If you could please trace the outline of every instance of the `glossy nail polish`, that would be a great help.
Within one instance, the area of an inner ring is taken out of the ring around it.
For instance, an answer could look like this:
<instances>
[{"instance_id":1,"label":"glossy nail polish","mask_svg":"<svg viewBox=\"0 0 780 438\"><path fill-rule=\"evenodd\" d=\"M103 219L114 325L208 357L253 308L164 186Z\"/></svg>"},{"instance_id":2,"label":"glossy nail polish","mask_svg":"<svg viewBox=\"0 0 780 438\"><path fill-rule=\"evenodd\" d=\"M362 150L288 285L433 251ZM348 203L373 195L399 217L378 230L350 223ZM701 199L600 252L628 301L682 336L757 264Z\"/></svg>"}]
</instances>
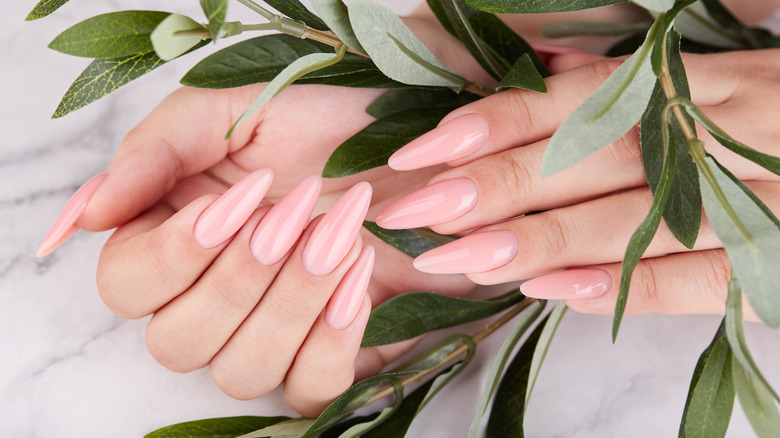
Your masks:
<instances>
[{"instance_id":1,"label":"glossy nail polish","mask_svg":"<svg viewBox=\"0 0 780 438\"><path fill-rule=\"evenodd\" d=\"M612 278L607 272L600 269L586 268L578 268L544 275L525 282L520 286L521 292L526 296L543 299L558 299L565 300L590 299L602 296L611 288Z\"/></svg>"},{"instance_id":2,"label":"glossy nail polish","mask_svg":"<svg viewBox=\"0 0 780 438\"><path fill-rule=\"evenodd\" d=\"M239 230L258 206L269 189L273 179L273 172L268 169L261 169L251 173L233 186L218 198L200 215L194 227L193 236L198 245L204 248L213 248L225 242Z\"/></svg>"},{"instance_id":3,"label":"glossy nail polish","mask_svg":"<svg viewBox=\"0 0 780 438\"><path fill-rule=\"evenodd\" d=\"M424 253L415 259L413 263L415 268L422 272L440 274L475 273L485 272L502 266L510 262L517 254L519 245L518 240L514 233L508 230L495 230L470 234L457 240Z\"/></svg>"},{"instance_id":4,"label":"glossy nail polish","mask_svg":"<svg viewBox=\"0 0 780 438\"><path fill-rule=\"evenodd\" d=\"M489 137L489 127L485 119L480 114L468 114L450 121L421 136L395 152L388 160L388 165L398 171L418 169L466 157L478 151Z\"/></svg>"},{"instance_id":5,"label":"glossy nail polish","mask_svg":"<svg viewBox=\"0 0 780 438\"><path fill-rule=\"evenodd\" d=\"M303 180L278 201L263 218L256 229L250 241L250 248L252 253L259 262L268 266L275 264L289 251L298 239L309 220L316 203L322 187L322 179L317 175L312 175Z\"/></svg>"},{"instance_id":6,"label":"glossy nail polish","mask_svg":"<svg viewBox=\"0 0 780 438\"><path fill-rule=\"evenodd\" d=\"M357 315L368 287L375 259L375 252L373 246L366 246L362 251L359 257L345 275L337 287L326 308L325 315L325 321L334 329L341 330L349 326Z\"/></svg>"},{"instance_id":7,"label":"glossy nail polish","mask_svg":"<svg viewBox=\"0 0 780 438\"><path fill-rule=\"evenodd\" d=\"M477 186L470 178L456 178L435 183L420 189L394 202L381 211L376 218L376 223L386 229L401 229L421 227L445 223L461 217L473 208L477 201Z\"/></svg>"},{"instance_id":8,"label":"glossy nail polish","mask_svg":"<svg viewBox=\"0 0 780 438\"><path fill-rule=\"evenodd\" d=\"M68 201L43 240L36 253L36 257L44 257L52 252L74 234L79 229L75 224L86 208L87 204L89 200L104 181L108 175L106 171L96 175L89 180L76 191Z\"/></svg>"},{"instance_id":9,"label":"glossy nail polish","mask_svg":"<svg viewBox=\"0 0 780 438\"><path fill-rule=\"evenodd\" d=\"M343 259L349 251L357 236L370 204L372 189L370 184L366 182L360 182L345 193L322 218L310 236L302 255L302 262L305 269L313 275L324 275L330 273Z\"/></svg>"}]
</instances>

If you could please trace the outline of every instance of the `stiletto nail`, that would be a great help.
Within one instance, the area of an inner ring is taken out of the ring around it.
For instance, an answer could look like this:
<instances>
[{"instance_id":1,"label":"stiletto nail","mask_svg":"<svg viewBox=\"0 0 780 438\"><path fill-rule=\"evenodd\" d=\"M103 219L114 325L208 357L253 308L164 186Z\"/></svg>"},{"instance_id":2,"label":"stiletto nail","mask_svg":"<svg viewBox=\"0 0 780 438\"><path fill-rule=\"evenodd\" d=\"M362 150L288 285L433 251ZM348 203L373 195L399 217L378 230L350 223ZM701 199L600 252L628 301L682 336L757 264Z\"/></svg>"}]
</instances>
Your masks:
<instances>
[{"instance_id":1,"label":"stiletto nail","mask_svg":"<svg viewBox=\"0 0 780 438\"><path fill-rule=\"evenodd\" d=\"M413 263L417 270L428 273L442 274L473 273L485 272L502 266L510 262L517 254L519 245L518 240L514 233L508 230L496 230L470 234L457 240L429 251L416 258Z\"/></svg>"},{"instance_id":2,"label":"stiletto nail","mask_svg":"<svg viewBox=\"0 0 780 438\"><path fill-rule=\"evenodd\" d=\"M470 211L477 203L477 186L470 178L457 178L449 180L441 181L418 190L394 202L381 211L376 218L376 223L380 226L387 229L401 229L421 227L445 223L458 218Z\"/></svg>"},{"instance_id":3,"label":"stiletto nail","mask_svg":"<svg viewBox=\"0 0 780 438\"><path fill-rule=\"evenodd\" d=\"M375 252L373 246L366 246L362 251L359 257L345 275L337 287L326 308L325 315L325 321L334 329L341 330L349 326L356 316L360 308L370 280L375 258Z\"/></svg>"},{"instance_id":4,"label":"stiletto nail","mask_svg":"<svg viewBox=\"0 0 780 438\"><path fill-rule=\"evenodd\" d=\"M485 119L480 114L469 114L457 118L442 125L416 139L397 151L389 158L388 163L390 167L396 170L412 170L439 164L466 157L479 150L489 137L489 127Z\"/></svg>"},{"instance_id":5,"label":"stiletto nail","mask_svg":"<svg viewBox=\"0 0 780 438\"><path fill-rule=\"evenodd\" d=\"M599 269L589 268L573 269L549 274L534 278L521 284L520 289L523 294L530 297L545 299L590 299L602 296L611 288L612 279L608 272Z\"/></svg>"},{"instance_id":6,"label":"stiletto nail","mask_svg":"<svg viewBox=\"0 0 780 438\"><path fill-rule=\"evenodd\" d=\"M194 227L193 235L196 242L203 248L213 248L225 242L240 229L260 203L270 187L273 177L273 172L268 169L261 169L250 174L242 179L213 202L198 218Z\"/></svg>"},{"instance_id":7,"label":"stiletto nail","mask_svg":"<svg viewBox=\"0 0 780 438\"><path fill-rule=\"evenodd\" d=\"M250 241L250 248L252 253L259 262L268 266L276 264L292 247L298 239L309 220L316 203L322 187L322 179L317 175L312 175L303 180L278 201L263 218L257 227Z\"/></svg>"},{"instance_id":8,"label":"stiletto nail","mask_svg":"<svg viewBox=\"0 0 780 438\"><path fill-rule=\"evenodd\" d=\"M49 254L66 241L79 229L76 223L85 210L89 200L101 185L108 175L106 171L96 175L89 180L76 191L68 201L43 240L36 253L36 257L43 257Z\"/></svg>"},{"instance_id":9,"label":"stiletto nail","mask_svg":"<svg viewBox=\"0 0 780 438\"><path fill-rule=\"evenodd\" d=\"M353 244L356 238L369 207L372 191L371 185L366 182L360 182L354 186L342 196L318 224L310 236L302 255L302 262L306 270L314 275L324 275L330 273L344 258Z\"/></svg>"}]
</instances>

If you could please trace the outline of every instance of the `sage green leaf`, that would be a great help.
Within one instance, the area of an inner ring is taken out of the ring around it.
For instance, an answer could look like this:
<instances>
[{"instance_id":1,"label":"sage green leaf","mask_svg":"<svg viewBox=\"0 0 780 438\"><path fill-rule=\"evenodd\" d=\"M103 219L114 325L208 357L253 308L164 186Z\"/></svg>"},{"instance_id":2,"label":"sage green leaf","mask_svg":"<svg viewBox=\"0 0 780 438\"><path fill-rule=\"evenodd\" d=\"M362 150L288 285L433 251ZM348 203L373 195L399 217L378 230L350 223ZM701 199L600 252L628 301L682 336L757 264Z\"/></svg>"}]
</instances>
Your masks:
<instances>
[{"instance_id":1,"label":"sage green leaf","mask_svg":"<svg viewBox=\"0 0 780 438\"><path fill-rule=\"evenodd\" d=\"M763 201L738 178L722 165L713 158L713 159L718 166L721 172L729 178L735 184L742 189L743 193L748 196L775 225L780 229L780 221Z\"/></svg>"},{"instance_id":2,"label":"sage green leaf","mask_svg":"<svg viewBox=\"0 0 780 438\"><path fill-rule=\"evenodd\" d=\"M710 18L721 27L742 38L742 40L747 47L755 49L760 48L776 48L780 43L780 39L769 31L762 28L748 26L741 22L728 11L719 0L702 0L699 3L703 4Z\"/></svg>"},{"instance_id":3,"label":"sage green leaf","mask_svg":"<svg viewBox=\"0 0 780 438\"><path fill-rule=\"evenodd\" d=\"M203 39L205 29L201 24L186 16L178 14L171 14L163 20L151 34L150 37L151 42L158 57L164 61L168 61L177 57L187 52L200 43Z\"/></svg>"},{"instance_id":4,"label":"sage green leaf","mask_svg":"<svg viewBox=\"0 0 780 438\"><path fill-rule=\"evenodd\" d=\"M698 0L676 0L673 7L666 12L664 16L660 31L657 33L655 42L651 56L651 61L654 72L656 76L660 77L661 71L662 60L664 56L671 56L668 47L666 53L664 53L664 40L668 40L669 31L677 16L686 8ZM679 53L679 41L676 49Z\"/></svg>"},{"instance_id":5,"label":"sage green leaf","mask_svg":"<svg viewBox=\"0 0 780 438\"><path fill-rule=\"evenodd\" d=\"M631 0L631 2L651 11L659 12L663 12L668 10L672 8L675 4L675 0Z\"/></svg>"},{"instance_id":6,"label":"sage green leaf","mask_svg":"<svg viewBox=\"0 0 780 438\"><path fill-rule=\"evenodd\" d=\"M720 327L711 343L701 355L696 365L692 378L679 431L679 438L715 438L725 436L732 410L735 395L731 372L731 354L725 333L725 324L721 323Z\"/></svg>"},{"instance_id":7,"label":"sage green leaf","mask_svg":"<svg viewBox=\"0 0 780 438\"><path fill-rule=\"evenodd\" d=\"M49 15L67 3L70 0L41 0L33 9L28 15L25 20L30 21L39 19Z\"/></svg>"},{"instance_id":8,"label":"sage green leaf","mask_svg":"<svg viewBox=\"0 0 780 438\"><path fill-rule=\"evenodd\" d=\"M746 370L756 379L755 384L763 387L763 391L768 393L775 399L780 401L780 398L770 385L758 368L749 350L745 336L742 308L742 294L739 283L735 276L729 282L728 298L727 296L725 321L727 340L728 340L734 357L741 365Z\"/></svg>"},{"instance_id":9,"label":"sage green leaf","mask_svg":"<svg viewBox=\"0 0 780 438\"><path fill-rule=\"evenodd\" d=\"M215 42L219 38L221 30L225 22L228 7L227 0L199 0L204 13L208 19L208 28L211 39Z\"/></svg>"},{"instance_id":10,"label":"sage green leaf","mask_svg":"<svg viewBox=\"0 0 780 438\"><path fill-rule=\"evenodd\" d=\"M362 46L378 67L389 77L400 82L413 85L447 87L459 92L469 84L462 76L441 64L404 24L398 16L391 10L370 0L351 0L349 4L349 17L356 35Z\"/></svg>"},{"instance_id":11,"label":"sage green leaf","mask_svg":"<svg viewBox=\"0 0 780 438\"><path fill-rule=\"evenodd\" d=\"M403 341L431 331L454 326L490 316L508 308L524 299L518 289L489 300L472 300L425 292L412 292L399 295L377 306L371 313L362 342L361 347L378 346Z\"/></svg>"},{"instance_id":12,"label":"sage green leaf","mask_svg":"<svg viewBox=\"0 0 780 438\"><path fill-rule=\"evenodd\" d=\"M749 370L743 367L737 359L733 356L731 365L734 385L736 393L743 410L758 438L775 438L780 430L780 413L774 401L772 393Z\"/></svg>"},{"instance_id":13,"label":"sage green leaf","mask_svg":"<svg viewBox=\"0 0 780 438\"><path fill-rule=\"evenodd\" d=\"M443 108L448 110L452 110L473 102L479 99L479 97L469 93L463 93L457 94L448 89L405 88L390 90L376 98L366 109L367 113L377 119L383 118L393 114L401 112L409 109L430 108Z\"/></svg>"},{"instance_id":14,"label":"sage green leaf","mask_svg":"<svg viewBox=\"0 0 780 438\"><path fill-rule=\"evenodd\" d=\"M154 50L149 35L171 13L154 11L121 11L94 16L75 25L62 32L49 44L49 48L69 55L93 58L116 58L148 52Z\"/></svg>"},{"instance_id":15,"label":"sage green leaf","mask_svg":"<svg viewBox=\"0 0 780 438\"><path fill-rule=\"evenodd\" d=\"M772 218L768 217L762 208L725 174L711 157L707 157L705 161L725 196L752 237L751 243L737 228L710 185L705 179L700 165L700 177L705 210L714 231L723 244L731 261L734 274L741 281L743 292L758 316L771 327L780 327L780 296L777 292L777 286L780 282L780 235L780 229Z\"/></svg>"},{"instance_id":16,"label":"sage green leaf","mask_svg":"<svg viewBox=\"0 0 780 438\"><path fill-rule=\"evenodd\" d=\"M347 7L342 0L312 0L311 3L313 8L320 16L334 34L344 43L353 49L365 54L365 52L355 34L349 19L348 11Z\"/></svg>"},{"instance_id":17,"label":"sage green leaf","mask_svg":"<svg viewBox=\"0 0 780 438\"><path fill-rule=\"evenodd\" d=\"M486 12L499 13L524 14L527 13L542 13L574 11L616 4L625 2L627 0L467 0L468 5Z\"/></svg>"},{"instance_id":18,"label":"sage green leaf","mask_svg":"<svg viewBox=\"0 0 780 438\"><path fill-rule=\"evenodd\" d=\"M370 124L340 145L330 156L323 169L322 176L326 178L336 178L352 175L367 170L386 165L389 157L400 148L423 134L435 128L438 124L451 110L444 108L415 108L388 115Z\"/></svg>"},{"instance_id":19,"label":"sage green leaf","mask_svg":"<svg viewBox=\"0 0 780 438\"><path fill-rule=\"evenodd\" d=\"M546 93L547 91L546 85L542 77L537 70L528 54L524 54L512 67L500 81L495 90L501 91L507 88L518 88L531 90L539 92Z\"/></svg>"},{"instance_id":20,"label":"sage green leaf","mask_svg":"<svg viewBox=\"0 0 780 438\"><path fill-rule=\"evenodd\" d=\"M182 78L181 83L188 86L213 89L234 88L259 83L269 82L285 68L299 58L314 53L332 53L332 48L324 44L283 34L275 34L258 37L243 41L216 52L205 58L196 65ZM376 67L370 59L347 52L343 59L336 64L310 73L298 79L297 84L320 84L369 88L392 88L409 86L391 80Z\"/></svg>"},{"instance_id":21,"label":"sage green leaf","mask_svg":"<svg viewBox=\"0 0 780 438\"><path fill-rule=\"evenodd\" d=\"M328 30L328 26L318 17L310 11L298 0L265 0L266 3L281 13L294 20L301 21L311 28L324 31Z\"/></svg>"},{"instance_id":22,"label":"sage green leaf","mask_svg":"<svg viewBox=\"0 0 780 438\"><path fill-rule=\"evenodd\" d=\"M574 22L565 22L548 25L542 28L542 33L545 37L552 38L562 38L580 36L596 35L613 36L634 35L641 32L641 37L648 31L652 23L647 21L635 23L598 22L584 21L578 21ZM633 53L641 44L643 39L642 37L636 46L626 54Z\"/></svg>"},{"instance_id":23,"label":"sage green leaf","mask_svg":"<svg viewBox=\"0 0 780 438\"><path fill-rule=\"evenodd\" d=\"M490 420L497 408L498 403L506 403L505 397L496 392L502 393L508 390L505 386L509 373L513 370L518 357L516 356L503 378L504 369L514 348L528 329L543 311L547 301L541 300L533 302L519 317L515 325L507 336L496 354L489 369L486 382L477 404L476 410L467 434L467 438L473 438L477 436L481 421L494 394L496 394L496 398ZM537 340L539 328L545 324L546 317L541 322L538 328L523 345L518 353L522 352L524 348L529 347L532 355ZM491 428L489 420L487 436L504 437L514 436L515 435L500 434L496 435ZM524 400L525 383L520 391L514 393L513 397L519 400ZM500 402L498 397L503 397ZM530 363L530 353L528 362Z\"/></svg>"},{"instance_id":24,"label":"sage green leaf","mask_svg":"<svg viewBox=\"0 0 780 438\"><path fill-rule=\"evenodd\" d=\"M145 438L232 438L291 419L283 416L270 417L240 416L240 417L217 418L187 422L165 427L145 435Z\"/></svg>"},{"instance_id":25,"label":"sage green leaf","mask_svg":"<svg viewBox=\"0 0 780 438\"><path fill-rule=\"evenodd\" d=\"M688 248L693 249L701 225L702 205L697 169L688 151L688 142L678 123L672 122L669 133L670 148L676 148L676 165L672 170L672 177L667 203L663 213L663 218L675 237ZM662 132L664 128L662 113L667 101L661 82L657 81L647 108L641 119L640 130L642 160L649 185L652 191L656 194L664 159ZM679 50L679 34L671 30L667 43L670 74L678 95L690 97L688 84ZM695 126L692 118L685 117L695 133Z\"/></svg>"},{"instance_id":26,"label":"sage green leaf","mask_svg":"<svg viewBox=\"0 0 780 438\"><path fill-rule=\"evenodd\" d=\"M658 18L648 33L645 42L639 50L613 72L599 88L566 118L553 135L545 151L542 166L542 176L548 176L563 170L579 162L587 156L618 139L634 126L643 114L652 93L656 80L650 61L650 54L661 19Z\"/></svg>"},{"instance_id":27,"label":"sage green leaf","mask_svg":"<svg viewBox=\"0 0 780 438\"><path fill-rule=\"evenodd\" d=\"M272 437L277 438L298 438L313 424L314 419L302 417L282 421L255 431L242 435L236 438L268 438Z\"/></svg>"},{"instance_id":28,"label":"sage green leaf","mask_svg":"<svg viewBox=\"0 0 780 438\"><path fill-rule=\"evenodd\" d=\"M750 48L750 43L740 32L736 32L728 27L722 25L711 16L706 7L702 2L696 2L687 8L679 15L675 21L675 28L687 39L710 46L731 49L743 49Z\"/></svg>"},{"instance_id":29,"label":"sage green leaf","mask_svg":"<svg viewBox=\"0 0 780 438\"><path fill-rule=\"evenodd\" d=\"M340 61L346 52L346 46L341 46L336 53L329 54L325 53L315 53L304 56L296 60L283 69L274 79L269 82L260 94L230 129L225 138L229 138L234 129L294 81L308 73L330 66Z\"/></svg>"},{"instance_id":30,"label":"sage green leaf","mask_svg":"<svg viewBox=\"0 0 780 438\"><path fill-rule=\"evenodd\" d=\"M550 345L560 323L568 308L564 302L560 301L554 307L543 326L539 339L533 352L533 356L530 365L527 388L525 392L525 408L527 408L529 400L535 386L536 381L542 365L546 357Z\"/></svg>"},{"instance_id":31,"label":"sage green leaf","mask_svg":"<svg viewBox=\"0 0 780 438\"><path fill-rule=\"evenodd\" d=\"M450 236L440 235L431 231L428 233L422 230L388 230L380 227L374 223L369 221L364 221L363 227L382 240L410 257L416 257L423 253L449 242L456 240L456 237Z\"/></svg>"},{"instance_id":32,"label":"sage green leaf","mask_svg":"<svg viewBox=\"0 0 780 438\"><path fill-rule=\"evenodd\" d=\"M383 424L383 427L374 429L365 434L363 438L401 438L405 436L412 422L422 408L422 404L431 390L435 380L432 379L413 391L413 392L404 398L401 405L396 413ZM448 369L445 373L449 372Z\"/></svg>"}]
</instances>

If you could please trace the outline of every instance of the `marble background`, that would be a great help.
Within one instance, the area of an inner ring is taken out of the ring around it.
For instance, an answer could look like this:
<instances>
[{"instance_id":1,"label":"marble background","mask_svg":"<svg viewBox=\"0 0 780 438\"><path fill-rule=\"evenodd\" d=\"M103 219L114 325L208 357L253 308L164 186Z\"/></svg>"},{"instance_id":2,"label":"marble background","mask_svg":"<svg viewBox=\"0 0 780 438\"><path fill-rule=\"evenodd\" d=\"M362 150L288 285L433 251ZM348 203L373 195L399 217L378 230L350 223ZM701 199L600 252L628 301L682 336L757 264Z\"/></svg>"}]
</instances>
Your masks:
<instances>
[{"instance_id":1,"label":"marble background","mask_svg":"<svg viewBox=\"0 0 780 438\"><path fill-rule=\"evenodd\" d=\"M121 139L163 96L175 88L179 77L200 57L170 64L101 101L59 120L48 119L60 97L89 61L52 52L45 47L56 34L78 21L97 13L130 8L160 9L159 1L74 1L47 19L26 24L23 20L36 1L6 1L0 19L0 202L0 411L0 437L139 437L162 426L189 420L221 416L291 414L277 392L258 400L246 402L229 399L214 386L205 370L184 375L174 374L156 363L146 351L143 338L146 320L128 321L113 316L99 300L94 283L96 259L106 234L80 233L52 255L41 260L34 257L36 247L68 197L91 176L103 170ZM626 318L617 345L610 344L610 318L568 314L552 346L527 414L526 427L529 436L557 437L663 437L676 435L691 375L700 351L708 344L721 318L714 316L647 316ZM437 398L413 426L408 436L441 437L462 436L470 421L478 393L500 335L482 345L476 365ZM777 332L760 325L749 325L746 331L756 359L774 386L780 386L780 352ZM735 406L729 437L742 437L754 435L740 409ZM197 2L175 2L162 8L197 15ZM418 1L386 2L404 13ZM236 5L230 15L240 20L242 12Z\"/></svg>"}]
</instances>

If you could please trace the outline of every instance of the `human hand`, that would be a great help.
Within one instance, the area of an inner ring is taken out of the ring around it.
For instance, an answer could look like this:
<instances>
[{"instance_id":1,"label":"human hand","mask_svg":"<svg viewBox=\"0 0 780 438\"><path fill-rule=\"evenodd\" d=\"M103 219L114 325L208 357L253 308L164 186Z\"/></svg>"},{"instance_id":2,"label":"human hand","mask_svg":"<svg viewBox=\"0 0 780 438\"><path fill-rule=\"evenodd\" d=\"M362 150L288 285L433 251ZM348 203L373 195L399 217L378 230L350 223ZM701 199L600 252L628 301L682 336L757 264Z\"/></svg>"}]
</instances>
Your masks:
<instances>
[{"instance_id":1,"label":"human hand","mask_svg":"<svg viewBox=\"0 0 780 438\"><path fill-rule=\"evenodd\" d=\"M508 90L454 111L443 120L439 127L399 151L390 159L390 167L407 171L445 162L453 168L434 177L426 187L392 204L377 216L377 223L386 228L431 226L434 231L451 234L478 228L477 232L418 257L414 266L425 272L451 273L462 272L479 284L491 284L537 277L521 285L522 292L534 297L566 300L568 305L579 312L612 314L617 294L620 265L629 238L648 212L652 197L645 178L641 158L638 130L633 130L614 143L567 170L547 178L540 178L542 155L551 135L564 118L600 85L619 64L619 60L598 60L593 55L574 53L557 56L550 68L561 73L547 79L548 95L519 90ZM775 155L780 152L776 143L780 130L772 123L755 123L780 113L776 100L766 98L780 93L776 79L780 66L777 49L717 55L689 55L684 57L693 99L713 121L734 137L760 151ZM730 264L721 244L705 219L693 252L686 250L663 223L634 273L626 313L723 313ZM708 151L747 184L775 213L780 209L780 179L776 175L726 150L700 130ZM758 320L746 305L746 319ZM522 214L541 210L545 212L527 216ZM739 69L722 69L726 63ZM428 203L426 209L413 208Z\"/></svg>"}]
</instances>

